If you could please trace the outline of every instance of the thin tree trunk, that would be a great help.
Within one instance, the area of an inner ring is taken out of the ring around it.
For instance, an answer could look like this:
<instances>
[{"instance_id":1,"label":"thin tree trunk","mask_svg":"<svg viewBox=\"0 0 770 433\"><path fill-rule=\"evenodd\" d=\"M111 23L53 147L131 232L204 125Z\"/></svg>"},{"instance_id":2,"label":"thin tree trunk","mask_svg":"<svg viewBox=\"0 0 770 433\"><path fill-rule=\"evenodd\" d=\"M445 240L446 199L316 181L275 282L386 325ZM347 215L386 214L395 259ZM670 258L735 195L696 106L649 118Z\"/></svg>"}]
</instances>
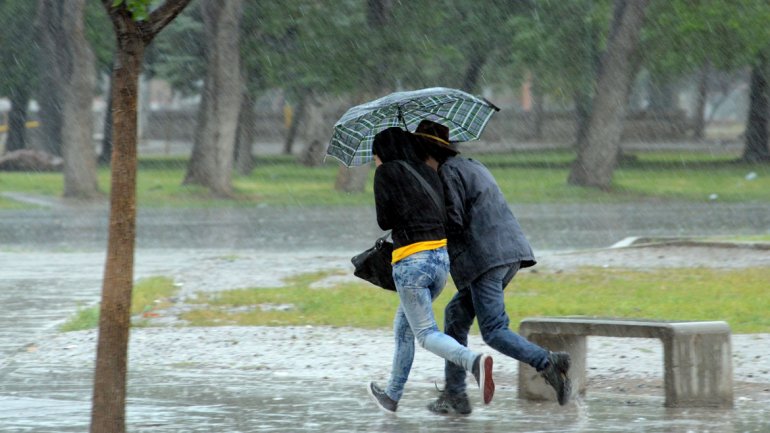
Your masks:
<instances>
[{"instance_id":1,"label":"thin tree trunk","mask_svg":"<svg viewBox=\"0 0 770 433\"><path fill-rule=\"evenodd\" d=\"M479 51L475 51L471 57L466 69L461 88L462 89L468 92L475 92L478 86L478 82L481 75L481 72L486 61L486 53Z\"/></svg>"},{"instance_id":2,"label":"thin tree trunk","mask_svg":"<svg viewBox=\"0 0 770 433\"><path fill-rule=\"evenodd\" d=\"M111 108L113 100L112 92L113 82L111 77L109 83L109 87L107 103L105 111L103 129L103 136L101 144L101 151L97 162L101 165L109 165L111 161L113 150L112 136L113 122L113 117Z\"/></svg>"},{"instance_id":3,"label":"thin tree trunk","mask_svg":"<svg viewBox=\"0 0 770 433\"><path fill-rule=\"evenodd\" d=\"M40 108L39 112L41 145L44 150L56 156L62 156L62 115L63 111L62 102L62 88L65 82L60 78L64 75L62 68L67 61L65 54L59 47L60 41L64 39L62 18L64 3L59 0L39 0L36 25L40 52L38 58L40 63L39 90L37 94L37 100Z\"/></svg>"},{"instance_id":4,"label":"thin tree trunk","mask_svg":"<svg viewBox=\"0 0 770 433\"><path fill-rule=\"evenodd\" d=\"M751 75L750 88L750 103L745 136L745 145L742 158L745 161L749 162L770 161L770 151L768 148L768 119L770 119L770 102L768 98L768 81L766 73L767 67L767 61L765 57L761 56L757 65L753 67Z\"/></svg>"},{"instance_id":5,"label":"thin tree trunk","mask_svg":"<svg viewBox=\"0 0 770 433\"><path fill-rule=\"evenodd\" d=\"M310 167L316 167L321 165L324 161L327 142L332 133L331 129L324 118L324 107L321 101L312 95L309 95L307 105L305 138L306 146L299 158L299 162L305 166Z\"/></svg>"},{"instance_id":6,"label":"thin tree trunk","mask_svg":"<svg viewBox=\"0 0 770 433\"><path fill-rule=\"evenodd\" d=\"M308 97L310 90L306 88L299 90L297 106L293 113L289 129L287 135L283 151L284 154L289 155L293 154L293 147L300 124L305 121L306 112L308 103Z\"/></svg>"},{"instance_id":7,"label":"thin tree trunk","mask_svg":"<svg viewBox=\"0 0 770 433\"><path fill-rule=\"evenodd\" d=\"M134 261L134 247L136 232L136 220L137 118L136 110L139 72L144 50L144 46L138 34L122 34L113 72L113 144L109 236L100 311L97 357L95 374L91 433L124 432L127 362Z\"/></svg>"},{"instance_id":8,"label":"thin tree trunk","mask_svg":"<svg viewBox=\"0 0 770 433\"><path fill-rule=\"evenodd\" d=\"M619 145L634 66L632 56L637 46L640 31L644 21L645 9L650 0L615 0L616 19L620 17L619 22L614 23L610 38L607 43L607 49L597 78L596 93L592 106L585 146L579 148L577 159L573 164L568 180L569 184L594 187L601 189L609 189L620 146Z\"/></svg>"},{"instance_id":9,"label":"thin tree trunk","mask_svg":"<svg viewBox=\"0 0 770 433\"><path fill-rule=\"evenodd\" d=\"M114 0L101 0L112 21L117 38L117 48L112 72L113 150L107 254L101 296L98 339L92 405L90 433L124 433L128 350L131 298L134 264L134 249L136 233L137 110L138 81L144 49L161 30L181 12L191 0L166 0L154 9L146 20L135 22L124 4L114 6Z\"/></svg>"},{"instance_id":10,"label":"thin tree trunk","mask_svg":"<svg viewBox=\"0 0 770 433\"><path fill-rule=\"evenodd\" d=\"M65 84L62 90L62 123L67 126L61 130L62 143L64 184L64 197L91 199L99 196L96 165L96 156L93 140L93 125L92 104L95 81L95 57L85 36L84 16L86 0L70 0L62 11L63 38L59 42L59 49L65 53L66 63L62 66L63 76L59 77Z\"/></svg>"},{"instance_id":11,"label":"thin tree trunk","mask_svg":"<svg viewBox=\"0 0 770 433\"><path fill-rule=\"evenodd\" d=\"M239 117L235 150L235 167L237 172L242 175L248 175L253 169L255 165L255 160L252 151L252 146L256 137L256 128L255 130L256 115L254 107L255 101L251 94L245 90L242 100Z\"/></svg>"},{"instance_id":12,"label":"thin tree trunk","mask_svg":"<svg viewBox=\"0 0 770 433\"><path fill-rule=\"evenodd\" d=\"M8 134L4 151L9 152L26 148L26 132L27 110L30 94L30 89L25 84L14 88L10 95L10 101L11 105L8 120Z\"/></svg>"},{"instance_id":13,"label":"thin tree trunk","mask_svg":"<svg viewBox=\"0 0 770 433\"><path fill-rule=\"evenodd\" d=\"M242 6L242 0L234 0L224 3L217 0L206 0L201 3L203 12L206 42L207 69L192 154L183 184L197 184L207 187L215 196L232 197L232 175L235 140L242 95L239 43L239 28Z\"/></svg>"},{"instance_id":14,"label":"thin tree trunk","mask_svg":"<svg viewBox=\"0 0 770 433\"><path fill-rule=\"evenodd\" d=\"M694 115L693 136L694 140L703 140L705 133L705 114L708 92L708 83L710 67L709 63L705 63L702 67L698 82L698 88L695 111Z\"/></svg>"},{"instance_id":15,"label":"thin tree trunk","mask_svg":"<svg viewBox=\"0 0 770 433\"><path fill-rule=\"evenodd\" d=\"M541 140L543 137L543 128L545 112L544 109L544 96L542 87L537 79L534 79L531 86L533 102L533 115L534 117L532 133L532 138L536 140Z\"/></svg>"}]
</instances>

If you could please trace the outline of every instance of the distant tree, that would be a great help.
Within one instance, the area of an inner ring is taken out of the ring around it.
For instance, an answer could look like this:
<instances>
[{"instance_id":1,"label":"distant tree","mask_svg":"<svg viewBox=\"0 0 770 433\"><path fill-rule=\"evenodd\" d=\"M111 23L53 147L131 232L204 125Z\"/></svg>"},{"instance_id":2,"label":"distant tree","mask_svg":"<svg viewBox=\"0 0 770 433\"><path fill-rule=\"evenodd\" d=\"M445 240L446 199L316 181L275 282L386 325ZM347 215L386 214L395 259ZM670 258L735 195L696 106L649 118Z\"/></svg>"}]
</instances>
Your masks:
<instances>
[{"instance_id":1,"label":"distant tree","mask_svg":"<svg viewBox=\"0 0 770 433\"><path fill-rule=\"evenodd\" d=\"M237 128L243 92L240 61L239 40L239 29L243 6L241 0L232 0L223 4L216 0L202 0L201 6L205 35L204 50L206 57L206 73L195 133L192 155L188 164L184 184L197 184L207 187L215 196L228 197L232 196L232 181L233 159Z\"/></svg>"},{"instance_id":2,"label":"distant tree","mask_svg":"<svg viewBox=\"0 0 770 433\"><path fill-rule=\"evenodd\" d=\"M593 187L601 189L609 189L619 150L619 143L626 111L627 101L634 70L631 58L638 44L638 39L644 20L648 0L615 0L613 20L606 50L603 56L596 82L594 98L586 138L585 145L579 146L577 158L573 164L567 182L574 185Z\"/></svg>"},{"instance_id":3,"label":"distant tree","mask_svg":"<svg viewBox=\"0 0 770 433\"><path fill-rule=\"evenodd\" d=\"M695 100L693 127L693 138L703 138L706 125L706 107L709 102L713 107L723 101L729 91L718 77L725 74L734 76L755 64L759 53L766 49L767 42L770 38L770 29L766 24L770 17L770 5L764 0L738 0L733 2L676 0L663 2L651 2L648 14L649 25L643 29L640 50L645 68L658 78L658 84L697 75L697 94Z\"/></svg>"},{"instance_id":4,"label":"distant tree","mask_svg":"<svg viewBox=\"0 0 770 433\"><path fill-rule=\"evenodd\" d=\"M387 89L393 90L393 84L386 80L391 77L390 72L395 69L395 64L389 61L392 57L396 47L387 43L396 33L391 25L393 18L393 2L389 0L368 0L366 4L366 25L373 35L381 36L381 39L363 39L364 43L369 43L371 52L380 53L381 56L376 56L365 64L364 74L361 78L369 89L365 94L369 95L386 93ZM359 167L349 168L341 165L339 169L335 183L335 189L346 192L362 192L368 179L370 164ZM311 119L318 119L315 125L311 124L308 128L314 135L310 137L307 150L315 153L314 144L323 152L326 146L318 146L321 142L326 144L331 136L331 129L325 129L320 126L323 120L320 116L311 116ZM308 161L313 161L312 155L306 155L304 159ZM326 134L321 134L325 130L330 131Z\"/></svg>"},{"instance_id":5,"label":"distant tree","mask_svg":"<svg viewBox=\"0 0 770 433\"><path fill-rule=\"evenodd\" d=\"M95 85L95 58L85 34L84 19L86 0L73 0L66 3L54 2L62 21L63 37L57 44L57 49L64 53L64 63L60 66L62 75L58 77L63 83L61 88L62 126L61 134L63 158L64 197L91 199L100 195L97 181L96 156L93 140L93 100Z\"/></svg>"},{"instance_id":6,"label":"distant tree","mask_svg":"<svg viewBox=\"0 0 770 433\"><path fill-rule=\"evenodd\" d=\"M768 86L768 69L769 65L766 56L759 54L756 64L752 67L749 95L750 102L745 135L745 144L742 159L748 162L770 162L770 150L768 146L768 130L770 119L770 86Z\"/></svg>"},{"instance_id":7,"label":"distant tree","mask_svg":"<svg viewBox=\"0 0 770 433\"><path fill-rule=\"evenodd\" d=\"M556 101L563 101L566 105L574 107L576 131L574 143L584 141L591 109L591 105L595 90L594 86L600 62L601 52L606 40L611 12L611 2L607 0L543 0L537 2L532 14L514 14L509 21L516 30L511 41L509 68L512 83L520 82L525 76L530 75L538 98L542 101L545 95Z\"/></svg>"},{"instance_id":8,"label":"distant tree","mask_svg":"<svg viewBox=\"0 0 770 433\"><path fill-rule=\"evenodd\" d=\"M126 385L131 296L134 270L134 248L136 233L137 114L137 100L138 82L144 51L153 38L186 7L190 0L165 0L150 12L150 0L102 0L114 28L117 46L112 81L113 146L108 244L100 308L99 330L95 371L90 433L125 433L125 421Z\"/></svg>"},{"instance_id":9,"label":"distant tree","mask_svg":"<svg viewBox=\"0 0 770 433\"><path fill-rule=\"evenodd\" d=\"M62 69L67 62L65 51L58 49L59 41L64 39L64 32L62 24L63 3L55 0L39 0L36 22L37 44L39 48L39 88L36 94L39 108L41 146L47 151L58 156L62 156L62 135L63 118L62 95L64 82L60 79L64 74Z\"/></svg>"},{"instance_id":10,"label":"distant tree","mask_svg":"<svg viewBox=\"0 0 770 433\"><path fill-rule=\"evenodd\" d=\"M113 68L113 63L115 48L115 41L111 38L105 38L104 35L112 32L112 26L102 4L101 0L87 0L85 12L85 26L86 36L96 57L96 69L98 86L97 90L105 100L105 111L102 125L96 125L96 130L101 127L102 133L101 148L97 160L100 165L108 165L111 159L112 151L112 120L110 107L111 103L111 72Z\"/></svg>"},{"instance_id":11,"label":"distant tree","mask_svg":"<svg viewBox=\"0 0 770 433\"><path fill-rule=\"evenodd\" d=\"M36 3L31 1L1 1L0 6L0 39L3 49L0 53L0 68L3 72L0 76L0 94L8 97L11 105L8 117L8 131L5 146L6 153L27 147L26 124L28 116L27 110L30 99L37 85L37 78L38 70L36 66L37 54L35 39L34 18L36 11Z\"/></svg>"}]
</instances>

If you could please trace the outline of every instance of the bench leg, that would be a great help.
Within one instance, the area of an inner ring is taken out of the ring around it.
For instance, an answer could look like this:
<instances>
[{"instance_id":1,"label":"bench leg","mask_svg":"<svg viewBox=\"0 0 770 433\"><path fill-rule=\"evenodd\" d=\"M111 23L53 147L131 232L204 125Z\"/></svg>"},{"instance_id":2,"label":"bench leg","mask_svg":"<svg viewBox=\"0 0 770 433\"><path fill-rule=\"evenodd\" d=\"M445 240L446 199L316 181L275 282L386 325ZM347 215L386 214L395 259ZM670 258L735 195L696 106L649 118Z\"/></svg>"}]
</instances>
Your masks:
<instances>
[{"instance_id":1,"label":"bench leg","mask_svg":"<svg viewBox=\"0 0 770 433\"><path fill-rule=\"evenodd\" d=\"M586 386L586 353L587 349L585 336L565 335L555 335L537 334L527 335L521 334L532 342L551 351L563 351L569 353L571 357L571 364L569 375L572 382L573 396L578 392L584 395ZM523 399L536 400L556 401L556 394L552 387L545 382L535 369L524 363L519 363L518 378L518 397Z\"/></svg>"},{"instance_id":2,"label":"bench leg","mask_svg":"<svg viewBox=\"0 0 770 433\"><path fill-rule=\"evenodd\" d=\"M731 342L729 333L719 334L675 333L670 337L663 339L664 353L665 407L733 407L733 387Z\"/></svg>"}]
</instances>

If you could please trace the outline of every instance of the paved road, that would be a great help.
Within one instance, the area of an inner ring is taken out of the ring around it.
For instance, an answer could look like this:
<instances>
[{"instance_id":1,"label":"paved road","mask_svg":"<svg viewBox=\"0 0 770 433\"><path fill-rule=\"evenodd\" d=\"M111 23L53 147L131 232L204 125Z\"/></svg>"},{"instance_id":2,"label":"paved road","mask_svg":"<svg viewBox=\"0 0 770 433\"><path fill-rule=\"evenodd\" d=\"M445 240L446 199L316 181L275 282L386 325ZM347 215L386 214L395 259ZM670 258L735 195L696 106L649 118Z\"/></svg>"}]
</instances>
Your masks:
<instances>
[{"instance_id":1,"label":"paved road","mask_svg":"<svg viewBox=\"0 0 770 433\"><path fill-rule=\"evenodd\" d=\"M235 209L204 209L140 210L137 219L137 248L253 248L288 251L326 249L333 251L357 250L367 246L380 232L375 221L374 209L370 207L310 207L294 208L249 206ZM691 204L673 203L633 203L627 204L516 205L513 209L536 251L607 247L629 236L766 235L770 234L770 203L740 204L708 203ZM91 207L84 209L55 203L51 208L2 212L0 219L0 248L19 247L89 248L103 249L106 244L108 213L105 207Z\"/></svg>"}]
</instances>

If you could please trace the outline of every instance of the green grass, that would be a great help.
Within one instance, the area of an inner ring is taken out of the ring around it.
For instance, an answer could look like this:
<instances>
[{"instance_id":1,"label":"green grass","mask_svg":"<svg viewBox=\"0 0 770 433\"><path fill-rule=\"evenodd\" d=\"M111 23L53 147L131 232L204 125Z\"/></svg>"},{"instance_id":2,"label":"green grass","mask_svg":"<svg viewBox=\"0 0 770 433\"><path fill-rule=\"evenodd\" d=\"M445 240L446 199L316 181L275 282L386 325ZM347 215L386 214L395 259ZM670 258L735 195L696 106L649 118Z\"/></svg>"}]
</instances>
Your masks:
<instances>
[{"instance_id":1,"label":"green grass","mask_svg":"<svg viewBox=\"0 0 770 433\"><path fill-rule=\"evenodd\" d=\"M770 202L770 164L744 164L735 162L735 155L688 152L635 152L635 160L624 162L614 173L612 190L607 192L567 185L566 181L575 153L569 150L525 151L506 154L478 155L478 159L490 168L510 203L616 203L665 200L699 202L707 201L715 193L719 202ZM213 198L205 188L181 185L187 162L184 158L156 157L140 159L137 186L137 199L140 207L230 207L268 205L275 206L337 206L373 204L372 183L373 169L363 193L344 193L333 190L339 167L335 162L328 162L321 167L309 168L296 164L293 157L273 156L259 159L257 166L249 176L234 176L235 200ZM62 173L24 173L8 172L0 174L0 190L54 197L60 196L63 189ZM108 168L99 168L99 186L109 193L110 175ZM0 197L0 210L28 206ZM746 175L751 172L757 173L755 179L747 180ZM470 151L465 155L475 157Z\"/></svg>"},{"instance_id":2,"label":"green grass","mask_svg":"<svg viewBox=\"0 0 770 433\"><path fill-rule=\"evenodd\" d=\"M157 309L162 309L169 305L168 298L172 297L178 290L171 278L159 276L138 280L132 289L131 315L137 315ZM76 313L60 326L60 330L64 332L92 329L98 327L99 315L99 305L79 308Z\"/></svg>"},{"instance_id":3,"label":"green grass","mask_svg":"<svg viewBox=\"0 0 770 433\"><path fill-rule=\"evenodd\" d=\"M662 269L646 272L634 270L582 268L571 272L558 273L522 271L505 292L507 311L514 327L523 317L575 315L670 320L726 320L736 333L770 332L770 298L766 293L766 282L770 280L770 269L715 270L707 269ZM287 281L287 287L241 289L212 294L201 294L197 301L200 307L182 316L196 326L237 325L264 325L269 326L302 325L344 326L366 328L390 328L398 302L397 295L364 283L341 284L330 288L310 288L310 284L329 274L319 273L300 276ZM434 311L438 323L443 323L443 308L455 292L454 286L449 285L434 303ZM294 307L285 311L263 310L263 306L288 305Z\"/></svg>"}]
</instances>

